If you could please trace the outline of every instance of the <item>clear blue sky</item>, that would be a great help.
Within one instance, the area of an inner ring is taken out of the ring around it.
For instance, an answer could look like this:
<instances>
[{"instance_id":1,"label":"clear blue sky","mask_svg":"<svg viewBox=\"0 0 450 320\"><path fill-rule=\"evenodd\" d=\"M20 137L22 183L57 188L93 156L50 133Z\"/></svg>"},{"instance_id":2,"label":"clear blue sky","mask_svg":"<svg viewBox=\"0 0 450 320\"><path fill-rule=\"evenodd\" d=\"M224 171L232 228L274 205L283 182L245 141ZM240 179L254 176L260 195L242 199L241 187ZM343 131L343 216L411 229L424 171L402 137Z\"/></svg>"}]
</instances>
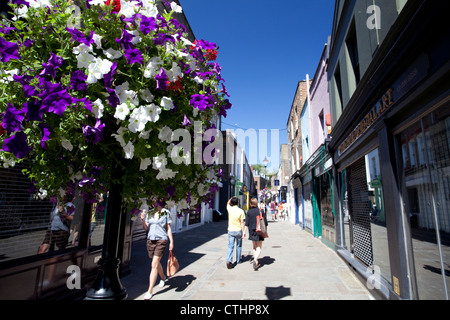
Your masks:
<instances>
[{"instance_id":1,"label":"clear blue sky","mask_svg":"<svg viewBox=\"0 0 450 320\"><path fill-rule=\"evenodd\" d=\"M280 144L287 142L286 125L298 82L306 79L306 74L313 78L327 38L331 33L335 0L179 0L196 38L214 42L220 46L217 62L223 67L222 73L233 107L229 110L227 118L223 118L222 130L239 128L248 129L280 129ZM275 155L271 155L270 135L269 137L268 157L273 160L269 167L273 170L279 166L279 149ZM264 159L258 159L259 164Z\"/></svg>"}]
</instances>

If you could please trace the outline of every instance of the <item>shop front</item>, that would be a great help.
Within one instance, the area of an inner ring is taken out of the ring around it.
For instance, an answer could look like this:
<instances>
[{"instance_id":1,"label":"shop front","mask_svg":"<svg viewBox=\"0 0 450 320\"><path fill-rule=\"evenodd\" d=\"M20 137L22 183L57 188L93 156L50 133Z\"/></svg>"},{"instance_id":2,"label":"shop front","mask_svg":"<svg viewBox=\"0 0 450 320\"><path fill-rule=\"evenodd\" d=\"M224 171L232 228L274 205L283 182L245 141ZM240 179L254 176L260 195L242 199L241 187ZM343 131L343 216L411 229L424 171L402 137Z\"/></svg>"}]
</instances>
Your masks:
<instances>
[{"instance_id":1,"label":"shop front","mask_svg":"<svg viewBox=\"0 0 450 320\"><path fill-rule=\"evenodd\" d=\"M92 207L75 194L73 198L67 199L66 207L73 208L72 221L64 221L60 219L57 206L46 200L41 200L28 191L30 187L29 180L21 172L26 167L22 164L17 164L13 167L0 169L0 299L11 300L83 298L97 276L98 270L98 263L102 255L107 214L108 195L104 194L102 199ZM128 272L131 249L131 236L132 224L129 212L124 212L120 220L118 256L120 260L119 276Z\"/></svg>"},{"instance_id":2,"label":"shop front","mask_svg":"<svg viewBox=\"0 0 450 320\"><path fill-rule=\"evenodd\" d=\"M446 19L444 10L437 5L427 2L418 9L409 23L397 31L394 26L391 36L381 46L372 63L377 68L371 68L361 81L353 98L334 129L330 149L333 154L336 198L337 242L338 254L350 263L380 297L388 299L449 299L450 289L450 137L450 35L449 30L438 29L438 22Z\"/></svg>"}]
</instances>

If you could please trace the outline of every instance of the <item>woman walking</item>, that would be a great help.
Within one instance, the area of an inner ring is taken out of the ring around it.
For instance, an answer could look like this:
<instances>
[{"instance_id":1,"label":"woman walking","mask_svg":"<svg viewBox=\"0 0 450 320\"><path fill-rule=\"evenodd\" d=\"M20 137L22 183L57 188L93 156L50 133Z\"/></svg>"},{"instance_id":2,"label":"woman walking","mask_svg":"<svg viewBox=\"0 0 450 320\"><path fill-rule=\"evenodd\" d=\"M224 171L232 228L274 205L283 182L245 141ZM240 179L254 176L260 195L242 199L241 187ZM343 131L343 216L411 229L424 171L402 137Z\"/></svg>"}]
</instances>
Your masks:
<instances>
[{"instance_id":1,"label":"woman walking","mask_svg":"<svg viewBox=\"0 0 450 320\"><path fill-rule=\"evenodd\" d=\"M166 279L161 263L160 263L168 243L170 239L169 250L173 250L173 238L171 226L172 221L170 217L170 212L166 209L160 209L153 214L147 215L146 209L142 211L141 216L142 224L145 230L148 231L147 242L147 248L149 256L151 260L151 270L149 278L149 287L147 292L144 297L144 300L150 300L153 294L152 292L158 276L159 275L161 279L159 284L160 288L164 286Z\"/></svg>"},{"instance_id":2,"label":"woman walking","mask_svg":"<svg viewBox=\"0 0 450 320\"><path fill-rule=\"evenodd\" d=\"M259 263L258 260L261 254L262 244L263 239L256 231L256 224L257 218L261 213L263 216L265 225L268 225L267 221L266 212L265 210L260 210L258 207L258 203L257 199L253 198L250 202L250 209L247 213L247 217L246 218L245 223L248 229L249 236L249 240L251 240L253 244L253 257L252 264L255 271L257 271L259 267Z\"/></svg>"}]
</instances>

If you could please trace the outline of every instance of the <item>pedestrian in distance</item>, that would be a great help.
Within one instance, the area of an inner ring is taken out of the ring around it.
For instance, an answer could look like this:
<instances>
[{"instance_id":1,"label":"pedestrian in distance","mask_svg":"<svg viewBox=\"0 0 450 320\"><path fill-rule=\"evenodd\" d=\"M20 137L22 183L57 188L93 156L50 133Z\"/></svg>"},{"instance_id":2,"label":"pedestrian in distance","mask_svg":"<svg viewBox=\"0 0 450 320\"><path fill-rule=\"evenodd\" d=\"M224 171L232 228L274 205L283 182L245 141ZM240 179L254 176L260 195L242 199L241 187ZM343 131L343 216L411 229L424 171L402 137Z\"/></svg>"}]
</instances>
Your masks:
<instances>
[{"instance_id":1,"label":"pedestrian in distance","mask_svg":"<svg viewBox=\"0 0 450 320\"><path fill-rule=\"evenodd\" d=\"M280 202L279 207L279 214L280 220L284 220L284 207L282 202Z\"/></svg>"},{"instance_id":2,"label":"pedestrian in distance","mask_svg":"<svg viewBox=\"0 0 450 320\"><path fill-rule=\"evenodd\" d=\"M166 209L157 208L153 214L147 214L146 210L141 211L141 216L142 224L145 230L148 231L147 240L147 249L151 263L151 270L149 278L149 287L147 292L144 297L144 300L150 300L153 295L153 289L159 274L161 279L158 287L162 287L165 285L166 279L161 263L162 258L170 240L169 250L173 250L174 245L171 225L172 221L170 217L170 212Z\"/></svg>"},{"instance_id":3,"label":"pedestrian in distance","mask_svg":"<svg viewBox=\"0 0 450 320\"><path fill-rule=\"evenodd\" d=\"M278 202L275 202L275 221L278 221L279 211L279 207Z\"/></svg>"},{"instance_id":4,"label":"pedestrian in distance","mask_svg":"<svg viewBox=\"0 0 450 320\"><path fill-rule=\"evenodd\" d=\"M260 266L258 260L261 254L262 246L262 242L265 240L256 232L257 224L257 219L262 213L266 227L268 224L265 210L260 211L258 204L258 200L254 197L250 202L250 209L247 213L246 221L245 224L248 230L249 238L252 242L253 246L253 259L251 262L255 271L257 271Z\"/></svg>"},{"instance_id":5,"label":"pedestrian in distance","mask_svg":"<svg viewBox=\"0 0 450 320\"><path fill-rule=\"evenodd\" d=\"M272 221L275 221L275 202L273 201L272 200L270 204L270 208L272 215Z\"/></svg>"},{"instance_id":6,"label":"pedestrian in distance","mask_svg":"<svg viewBox=\"0 0 450 320\"><path fill-rule=\"evenodd\" d=\"M237 197L233 197L228 200L227 204L228 220L228 238L227 261L227 268L231 270L232 266L233 255L235 244L236 246L236 264L240 264L241 262L242 240L245 236L245 213L239 206L239 201Z\"/></svg>"}]
</instances>

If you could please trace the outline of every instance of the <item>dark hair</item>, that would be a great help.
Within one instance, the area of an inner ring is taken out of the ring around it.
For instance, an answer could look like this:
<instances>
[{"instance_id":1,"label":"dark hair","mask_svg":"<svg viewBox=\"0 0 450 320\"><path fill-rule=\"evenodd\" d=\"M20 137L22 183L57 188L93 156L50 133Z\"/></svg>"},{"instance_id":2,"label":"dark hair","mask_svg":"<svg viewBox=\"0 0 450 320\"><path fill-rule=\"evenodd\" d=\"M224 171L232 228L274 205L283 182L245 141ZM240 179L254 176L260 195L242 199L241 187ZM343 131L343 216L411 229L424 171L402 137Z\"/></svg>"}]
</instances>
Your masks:
<instances>
[{"instance_id":1,"label":"dark hair","mask_svg":"<svg viewBox=\"0 0 450 320\"><path fill-rule=\"evenodd\" d=\"M257 208L258 206L258 200L256 198L252 198L250 202L250 208Z\"/></svg>"},{"instance_id":2,"label":"dark hair","mask_svg":"<svg viewBox=\"0 0 450 320\"><path fill-rule=\"evenodd\" d=\"M240 203L239 202L238 198L234 196L234 197L231 198L230 205L232 206L236 206Z\"/></svg>"}]
</instances>

